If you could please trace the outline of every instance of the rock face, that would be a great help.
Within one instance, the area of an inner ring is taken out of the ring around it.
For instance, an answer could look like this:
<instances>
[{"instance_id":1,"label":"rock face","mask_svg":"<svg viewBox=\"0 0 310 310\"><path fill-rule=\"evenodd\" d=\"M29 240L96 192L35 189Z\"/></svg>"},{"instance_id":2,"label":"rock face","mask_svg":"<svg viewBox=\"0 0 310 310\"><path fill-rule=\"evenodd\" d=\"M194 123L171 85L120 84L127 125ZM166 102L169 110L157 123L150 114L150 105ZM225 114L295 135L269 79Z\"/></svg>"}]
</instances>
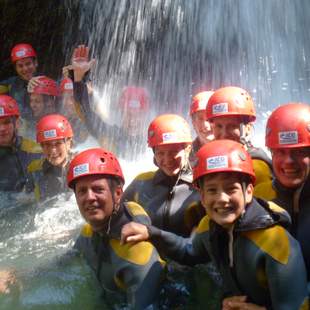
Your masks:
<instances>
[{"instance_id":1,"label":"rock face","mask_svg":"<svg viewBox=\"0 0 310 310\"><path fill-rule=\"evenodd\" d=\"M58 78L61 74L61 68L70 58L71 51L70 42L74 42L76 36L77 28L74 21L78 22L78 0L76 5L70 0L47 0L43 1L23 0L0 0L0 7L1 16L0 25L1 40L0 59L0 80L8 77L14 75L14 70L10 60L10 50L15 44L25 42L30 43L36 50L38 54L39 66L39 71L53 78ZM71 27L65 27L69 20Z\"/></svg>"}]
</instances>

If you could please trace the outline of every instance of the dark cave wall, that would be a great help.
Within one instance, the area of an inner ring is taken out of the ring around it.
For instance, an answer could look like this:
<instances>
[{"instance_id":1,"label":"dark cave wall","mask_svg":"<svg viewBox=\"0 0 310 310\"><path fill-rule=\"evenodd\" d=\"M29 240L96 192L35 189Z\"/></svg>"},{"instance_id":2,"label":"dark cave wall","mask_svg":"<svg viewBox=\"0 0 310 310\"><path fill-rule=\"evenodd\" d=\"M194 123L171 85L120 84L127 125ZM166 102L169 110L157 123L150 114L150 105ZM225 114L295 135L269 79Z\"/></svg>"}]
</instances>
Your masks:
<instances>
[{"instance_id":1,"label":"dark cave wall","mask_svg":"<svg viewBox=\"0 0 310 310\"><path fill-rule=\"evenodd\" d=\"M79 0L72 1L70 0L0 0L0 26L1 40L0 59L1 65L0 76L0 80L16 74L10 60L10 52L12 47L18 43L30 43L37 51L39 63L39 71L53 78L58 78L61 74L61 68L70 58L71 50L71 46L77 38L79 12L78 7Z\"/></svg>"}]
</instances>

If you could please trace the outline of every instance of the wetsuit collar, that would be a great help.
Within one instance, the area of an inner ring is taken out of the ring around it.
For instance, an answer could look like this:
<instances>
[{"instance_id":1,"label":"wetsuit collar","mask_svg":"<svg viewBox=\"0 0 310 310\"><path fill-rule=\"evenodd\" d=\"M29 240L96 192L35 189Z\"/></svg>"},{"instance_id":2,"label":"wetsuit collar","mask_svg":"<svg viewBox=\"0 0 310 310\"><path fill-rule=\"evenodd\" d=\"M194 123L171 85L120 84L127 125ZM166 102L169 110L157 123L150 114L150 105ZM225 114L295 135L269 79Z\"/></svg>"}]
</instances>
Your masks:
<instances>
[{"instance_id":1,"label":"wetsuit collar","mask_svg":"<svg viewBox=\"0 0 310 310\"><path fill-rule=\"evenodd\" d=\"M155 174L153 181L154 184L165 184L169 186L174 186L178 177L171 177L166 175L162 170L158 169ZM185 183L191 184L193 179L192 172L190 169L188 169L180 171L179 182L182 181Z\"/></svg>"}]
</instances>

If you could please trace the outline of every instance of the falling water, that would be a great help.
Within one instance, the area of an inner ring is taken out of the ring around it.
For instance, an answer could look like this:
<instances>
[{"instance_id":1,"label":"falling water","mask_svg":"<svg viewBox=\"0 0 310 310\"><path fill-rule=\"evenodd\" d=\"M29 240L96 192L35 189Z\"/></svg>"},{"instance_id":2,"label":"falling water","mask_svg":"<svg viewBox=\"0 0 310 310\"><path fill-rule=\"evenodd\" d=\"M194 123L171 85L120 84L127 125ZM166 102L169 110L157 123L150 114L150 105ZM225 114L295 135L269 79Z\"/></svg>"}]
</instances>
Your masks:
<instances>
[{"instance_id":1,"label":"falling water","mask_svg":"<svg viewBox=\"0 0 310 310\"><path fill-rule=\"evenodd\" d=\"M64 46L69 61L74 46L84 43L91 47L92 56L98 60L92 76L94 86L98 96L98 107L112 123L121 124L117 103L122 88L126 85L142 86L148 89L152 101L151 110L147 114L140 132L145 132L149 119L159 113L171 112L183 114L188 119L188 108L191 96L199 91L230 85L243 87L251 93L256 103L258 117L255 140L257 144L263 144L263 134L266 118L276 106L291 101L309 102L310 86L310 68L308 63L310 54L310 12L308 0L293 1L289 0L144 0L100 0L66 0L68 15ZM5 232L0 240L1 266L14 266L22 275L35 273L23 284L23 288L18 294L0 298L0 309L95 309L93 279L88 269L78 262L62 269L58 267L41 268L57 256L62 255L71 246L81 224L81 220L73 200L65 201L58 197L50 207L33 210L33 203L24 204L27 208L20 223L12 222L8 227L0 221L1 230ZM125 161L123 167L128 172L127 167L135 167L134 171L130 170L129 177L136 173L137 166ZM20 206L20 202L13 202L14 207ZM151 164L151 156L144 160ZM145 169L145 161L140 166Z\"/></svg>"},{"instance_id":2,"label":"falling water","mask_svg":"<svg viewBox=\"0 0 310 310\"><path fill-rule=\"evenodd\" d=\"M256 133L262 134L264 123L269 112L279 105L291 101L309 102L310 82L309 72L310 40L308 31L310 12L307 1L273 0L252 1L248 0L233 1L229 0L170 0L130 1L126 0L110 1L83 0L79 2L80 19L78 32L83 41L91 47L93 57L97 58L97 66L93 75L95 87L100 90L105 99L101 104L109 108L112 115L115 110L115 99L124 85L142 85L148 89L152 97L153 109L156 113L177 112L187 116L191 96L201 90L214 89L224 86L233 85L243 87L251 93L256 103L258 118ZM68 7L72 8L74 1L67 1Z\"/></svg>"}]
</instances>

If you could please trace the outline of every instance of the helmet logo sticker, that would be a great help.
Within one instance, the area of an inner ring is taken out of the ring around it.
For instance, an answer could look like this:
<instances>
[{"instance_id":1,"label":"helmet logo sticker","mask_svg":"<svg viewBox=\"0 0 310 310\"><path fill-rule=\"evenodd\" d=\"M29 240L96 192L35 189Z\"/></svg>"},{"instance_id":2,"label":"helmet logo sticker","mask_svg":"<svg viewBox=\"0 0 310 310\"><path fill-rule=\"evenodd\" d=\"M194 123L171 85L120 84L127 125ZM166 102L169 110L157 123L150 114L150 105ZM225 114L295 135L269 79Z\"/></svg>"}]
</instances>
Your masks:
<instances>
[{"instance_id":1,"label":"helmet logo sticker","mask_svg":"<svg viewBox=\"0 0 310 310\"><path fill-rule=\"evenodd\" d=\"M73 90L73 84L70 82L64 84L64 89L67 90Z\"/></svg>"},{"instance_id":2,"label":"helmet logo sticker","mask_svg":"<svg viewBox=\"0 0 310 310\"><path fill-rule=\"evenodd\" d=\"M214 104L212 107L212 114L227 113L228 111L228 103L217 103L219 104Z\"/></svg>"},{"instance_id":3,"label":"helmet logo sticker","mask_svg":"<svg viewBox=\"0 0 310 310\"><path fill-rule=\"evenodd\" d=\"M284 132L279 132L278 135L279 140L279 144L284 145L290 144L294 144L298 143L298 132L296 131L282 131Z\"/></svg>"},{"instance_id":4,"label":"helmet logo sticker","mask_svg":"<svg viewBox=\"0 0 310 310\"><path fill-rule=\"evenodd\" d=\"M2 107L0 107L0 116L1 116L5 115L4 110L4 108Z\"/></svg>"},{"instance_id":5,"label":"helmet logo sticker","mask_svg":"<svg viewBox=\"0 0 310 310\"><path fill-rule=\"evenodd\" d=\"M228 168L228 157L226 156L213 156L215 157L210 157L206 159L207 169L210 170L215 169Z\"/></svg>"},{"instance_id":6,"label":"helmet logo sticker","mask_svg":"<svg viewBox=\"0 0 310 310\"><path fill-rule=\"evenodd\" d=\"M24 50L19 50L21 51L17 51L16 54L17 57L22 57L26 55L26 51Z\"/></svg>"},{"instance_id":7,"label":"helmet logo sticker","mask_svg":"<svg viewBox=\"0 0 310 310\"><path fill-rule=\"evenodd\" d=\"M128 103L128 107L131 108L141 108L141 104L139 100L130 100Z\"/></svg>"},{"instance_id":8,"label":"helmet logo sticker","mask_svg":"<svg viewBox=\"0 0 310 310\"><path fill-rule=\"evenodd\" d=\"M56 138L57 136L57 134L56 129L53 129L49 130L45 131L44 130L43 135L45 139L52 138Z\"/></svg>"},{"instance_id":9,"label":"helmet logo sticker","mask_svg":"<svg viewBox=\"0 0 310 310\"><path fill-rule=\"evenodd\" d=\"M168 142L177 140L177 133L175 132L167 132L169 133L164 133L162 134L162 138L163 142Z\"/></svg>"},{"instance_id":10,"label":"helmet logo sticker","mask_svg":"<svg viewBox=\"0 0 310 310\"><path fill-rule=\"evenodd\" d=\"M148 136L151 137L153 137L155 134L153 130L149 131L149 132Z\"/></svg>"},{"instance_id":11,"label":"helmet logo sticker","mask_svg":"<svg viewBox=\"0 0 310 310\"><path fill-rule=\"evenodd\" d=\"M84 174L89 173L89 163L86 163L78 165L73 168L73 177L76 177Z\"/></svg>"}]
</instances>

